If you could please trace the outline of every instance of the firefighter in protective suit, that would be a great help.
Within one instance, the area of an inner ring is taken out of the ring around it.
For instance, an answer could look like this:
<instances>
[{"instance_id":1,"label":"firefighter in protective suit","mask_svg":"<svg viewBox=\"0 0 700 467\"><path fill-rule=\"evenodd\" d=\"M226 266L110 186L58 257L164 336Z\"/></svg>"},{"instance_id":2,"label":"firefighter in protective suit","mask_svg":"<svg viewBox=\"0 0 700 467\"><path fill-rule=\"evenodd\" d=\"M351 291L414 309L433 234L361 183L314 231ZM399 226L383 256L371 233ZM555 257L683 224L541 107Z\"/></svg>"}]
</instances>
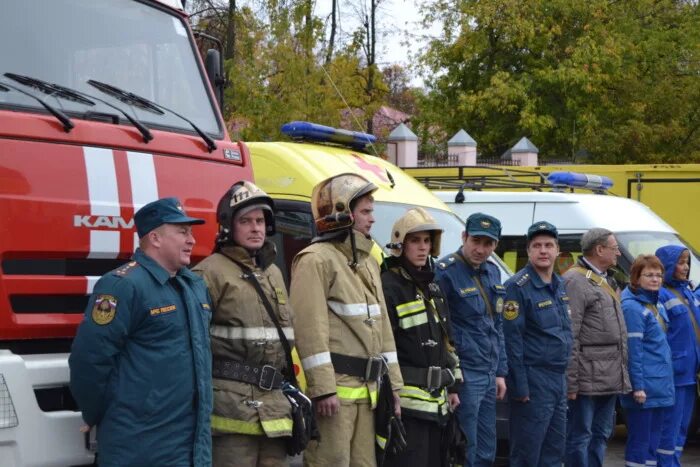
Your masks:
<instances>
[{"instance_id":1,"label":"firefighter in protective suit","mask_svg":"<svg viewBox=\"0 0 700 467\"><path fill-rule=\"evenodd\" d=\"M298 311L294 324L298 350L307 380L307 394L315 400L321 442L311 442L304 453L305 466L339 467L375 465L375 435L373 411L377 401L378 381L388 370L394 391L398 391L402 384L390 322L387 315L381 284L379 264L369 255L373 244L369 234L373 221L373 192L378 188L358 174L341 174L320 182L312 191L312 211L318 235L311 244L297 255L293 263L290 297L294 309ZM396 412L400 411L396 393Z\"/></svg>"},{"instance_id":2,"label":"firefighter in protective suit","mask_svg":"<svg viewBox=\"0 0 700 467\"><path fill-rule=\"evenodd\" d=\"M400 393L402 420L407 433L407 449L397 455L387 452L384 466L429 467L446 465L448 448L445 429L451 410L459 405L456 384L461 378L457 358L450 343L449 328L449 318L447 304L434 278L431 258L439 255L442 230L432 217L422 207L409 210L395 222L391 232L391 242L387 246L393 255L384 261L385 270L381 276L388 312L395 338L399 363L404 383Z\"/></svg>"},{"instance_id":3,"label":"firefighter in protective suit","mask_svg":"<svg viewBox=\"0 0 700 467\"><path fill-rule=\"evenodd\" d=\"M210 331L213 363L214 410L211 418L213 442L213 465L279 466L287 465L285 439L292 434L291 405L282 390L283 382L290 377L285 354L278 331L249 275L254 275L288 341L293 345L293 316L281 272L274 263L276 248L266 237L275 233L273 201L266 193L250 182L237 182L224 194L217 208L218 233L214 252L192 270L203 277L208 286L214 308Z\"/></svg>"}]
</instances>

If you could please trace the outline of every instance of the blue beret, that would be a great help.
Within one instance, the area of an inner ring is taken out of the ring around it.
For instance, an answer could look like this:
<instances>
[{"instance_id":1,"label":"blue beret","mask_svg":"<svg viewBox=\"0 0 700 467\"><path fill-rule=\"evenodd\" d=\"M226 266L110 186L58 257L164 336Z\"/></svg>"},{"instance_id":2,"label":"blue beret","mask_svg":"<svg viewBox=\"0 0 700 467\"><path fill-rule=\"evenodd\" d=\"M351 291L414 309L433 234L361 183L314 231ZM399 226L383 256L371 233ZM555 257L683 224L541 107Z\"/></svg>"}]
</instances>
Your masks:
<instances>
[{"instance_id":1,"label":"blue beret","mask_svg":"<svg viewBox=\"0 0 700 467\"><path fill-rule=\"evenodd\" d=\"M187 216L179 200L173 197L159 199L145 205L136 212L134 216L134 220L139 237L141 238L154 229L164 224L204 224L204 220Z\"/></svg>"}]
</instances>

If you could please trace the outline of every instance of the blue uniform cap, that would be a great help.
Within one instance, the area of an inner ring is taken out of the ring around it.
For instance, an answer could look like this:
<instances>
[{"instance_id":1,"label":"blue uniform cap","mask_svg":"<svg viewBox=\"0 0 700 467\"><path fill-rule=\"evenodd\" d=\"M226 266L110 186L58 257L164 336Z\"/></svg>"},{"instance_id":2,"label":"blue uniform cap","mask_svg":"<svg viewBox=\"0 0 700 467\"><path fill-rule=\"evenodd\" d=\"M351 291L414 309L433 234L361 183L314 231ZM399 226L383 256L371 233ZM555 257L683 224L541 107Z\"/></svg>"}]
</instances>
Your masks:
<instances>
[{"instance_id":1,"label":"blue uniform cap","mask_svg":"<svg viewBox=\"0 0 700 467\"><path fill-rule=\"evenodd\" d=\"M141 238L154 229L164 224L205 224L204 220L187 216L179 200L173 197L159 199L145 205L136 212L134 216L134 220L139 237Z\"/></svg>"},{"instance_id":2,"label":"blue uniform cap","mask_svg":"<svg viewBox=\"0 0 700 467\"><path fill-rule=\"evenodd\" d=\"M487 236L497 241L500 239L501 231L501 224L499 220L492 216L481 213L474 213L467 218L466 223L466 231L469 236Z\"/></svg>"},{"instance_id":3,"label":"blue uniform cap","mask_svg":"<svg viewBox=\"0 0 700 467\"><path fill-rule=\"evenodd\" d=\"M552 224L548 222L544 221L536 222L528 228L527 235L527 240L528 242L534 237L541 234L545 234L553 237L558 240L558 232L556 227Z\"/></svg>"}]
</instances>

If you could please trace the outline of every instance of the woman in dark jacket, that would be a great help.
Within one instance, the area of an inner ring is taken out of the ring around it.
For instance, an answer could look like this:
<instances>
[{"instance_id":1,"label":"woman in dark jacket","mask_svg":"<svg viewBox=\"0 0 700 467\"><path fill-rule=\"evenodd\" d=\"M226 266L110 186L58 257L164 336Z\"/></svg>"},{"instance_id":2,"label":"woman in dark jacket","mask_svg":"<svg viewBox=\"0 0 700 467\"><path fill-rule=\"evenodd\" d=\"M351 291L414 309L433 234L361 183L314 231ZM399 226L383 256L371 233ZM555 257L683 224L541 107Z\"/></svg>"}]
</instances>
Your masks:
<instances>
[{"instance_id":1,"label":"woman in dark jacket","mask_svg":"<svg viewBox=\"0 0 700 467\"><path fill-rule=\"evenodd\" d=\"M387 453L384 462L384 466L419 466L430 467L444 465L447 451L444 436L449 413L460 403L454 385L461 377L450 343L448 332L449 321L446 303L434 279L430 258L438 255L442 230L425 210L414 207L394 223L391 242L388 246L393 255L385 260L382 282L389 316L391 320L404 386L400 393L402 419L407 433L407 448L400 454Z\"/></svg>"},{"instance_id":2,"label":"woman in dark jacket","mask_svg":"<svg viewBox=\"0 0 700 467\"><path fill-rule=\"evenodd\" d=\"M628 433L625 455L626 465L657 465L657 450L661 434L661 426L667 408L674 404L673 372L670 349L665 334L668 324L666 313L659 301L658 293L662 283L664 270L660 261L654 255L640 255L634 262L630 271L630 286L622 292L622 307L628 333L628 360L630 381L633 389L632 393L620 397L620 401L625 411L627 421Z\"/></svg>"},{"instance_id":3,"label":"woman in dark jacket","mask_svg":"<svg viewBox=\"0 0 700 467\"><path fill-rule=\"evenodd\" d=\"M659 298L665 309L669 320L668 330L666 335L671 350L674 375L675 394L676 398L672 410L668 410L664 418L661 438L657 452L659 466L680 466L680 458L685 444L688 428L693 412L696 393L697 374L700 363L700 357L698 350L697 328L700 311L697 298L693 294L689 281L690 263L690 253L687 248L675 245L669 245L657 249L656 255L665 267L664 284L659 293Z\"/></svg>"}]
</instances>

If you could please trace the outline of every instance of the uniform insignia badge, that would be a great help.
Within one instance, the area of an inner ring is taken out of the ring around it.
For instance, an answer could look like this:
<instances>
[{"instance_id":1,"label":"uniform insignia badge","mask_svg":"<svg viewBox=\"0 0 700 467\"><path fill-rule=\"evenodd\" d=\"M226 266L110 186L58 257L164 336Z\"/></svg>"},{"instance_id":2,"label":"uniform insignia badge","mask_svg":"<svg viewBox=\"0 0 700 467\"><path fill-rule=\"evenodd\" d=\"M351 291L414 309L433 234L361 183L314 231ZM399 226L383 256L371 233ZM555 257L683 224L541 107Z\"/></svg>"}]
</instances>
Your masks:
<instances>
[{"instance_id":1,"label":"uniform insignia badge","mask_svg":"<svg viewBox=\"0 0 700 467\"><path fill-rule=\"evenodd\" d=\"M487 220L482 220L480 223L483 229L484 228L489 228L491 226L491 222Z\"/></svg>"},{"instance_id":2,"label":"uniform insignia badge","mask_svg":"<svg viewBox=\"0 0 700 467\"><path fill-rule=\"evenodd\" d=\"M175 305L166 305L168 306L157 307L149 310L151 316L156 316L173 312L177 309Z\"/></svg>"},{"instance_id":3,"label":"uniform insignia badge","mask_svg":"<svg viewBox=\"0 0 700 467\"><path fill-rule=\"evenodd\" d=\"M504 311L504 301L502 297L498 297L496 301L496 312L500 314L501 313Z\"/></svg>"},{"instance_id":4,"label":"uniform insignia badge","mask_svg":"<svg viewBox=\"0 0 700 467\"><path fill-rule=\"evenodd\" d=\"M286 295L284 291L280 288L275 288L275 292L278 304L286 304Z\"/></svg>"},{"instance_id":5,"label":"uniform insignia badge","mask_svg":"<svg viewBox=\"0 0 700 467\"><path fill-rule=\"evenodd\" d=\"M512 320L516 319L519 315L519 302L510 300L506 301L503 307L503 315L506 320Z\"/></svg>"},{"instance_id":6,"label":"uniform insignia badge","mask_svg":"<svg viewBox=\"0 0 700 467\"><path fill-rule=\"evenodd\" d=\"M96 299L94 303L91 315L93 321L99 325L104 325L108 324L113 320L116 313L117 299L111 295L99 295Z\"/></svg>"},{"instance_id":7,"label":"uniform insignia badge","mask_svg":"<svg viewBox=\"0 0 700 467\"><path fill-rule=\"evenodd\" d=\"M538 227L538 229L543 230L541 229L546 229L547 227L547 225L545 224L540 224Z\"/></svg>"},{"instance_id":8,"label":"uniform insignia badge","mask_svg":"<svg viewBox=\"0 0 700 467\"><path fill-rule=\"evenodd\" d=\"M210 305L206 303L202 303L202 308L208 310L210 310Z\"/></svg>"}]
</instances>

